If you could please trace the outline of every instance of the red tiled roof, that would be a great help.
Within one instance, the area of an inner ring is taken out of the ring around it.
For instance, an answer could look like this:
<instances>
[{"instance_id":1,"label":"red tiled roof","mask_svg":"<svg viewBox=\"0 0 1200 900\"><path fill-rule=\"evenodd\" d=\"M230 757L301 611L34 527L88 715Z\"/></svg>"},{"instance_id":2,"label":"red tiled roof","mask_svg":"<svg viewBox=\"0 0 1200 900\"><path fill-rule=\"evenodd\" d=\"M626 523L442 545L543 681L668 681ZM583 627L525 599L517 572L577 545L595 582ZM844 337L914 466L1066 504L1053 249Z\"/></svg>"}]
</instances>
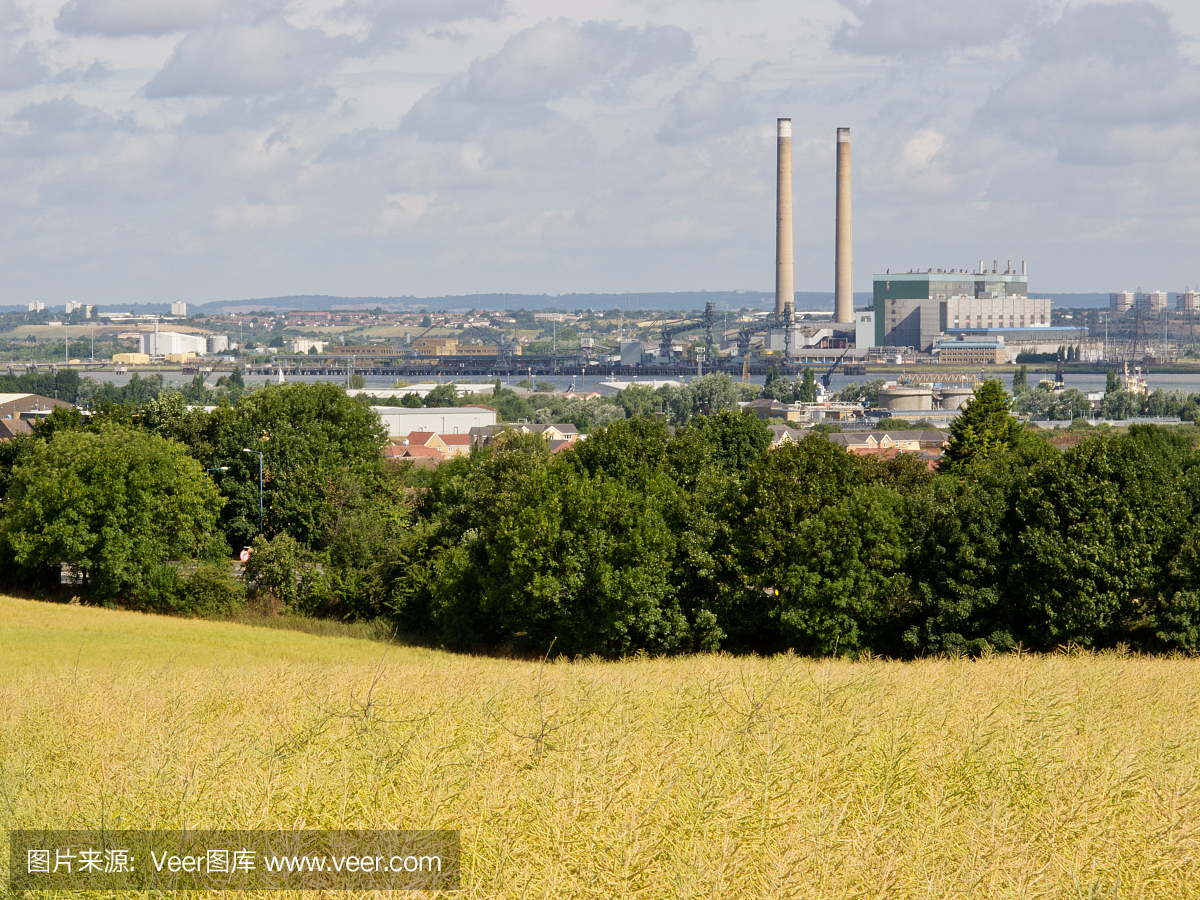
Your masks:
<instances>
[{"instance_id":1,"label":"red tiled roof","mask_svg":"<svg viewBox=\"0 0 1200 900\"><path fill-rule=\"evenodd\" d=\"M469 446L471 442L470 434L442 434L438 436L446 445L451 446L457 445L464 446Z\"/></svg>"},{"instance_id":2,"label":"red tiled roof","mask_svg":"<svg viewBox=\"0 0 1200 900\"><path fill-rule=\"evenodd\" d=\"M440 459L444 458L443 454L439 449L423 446L410 446L406 448L402 448L401 458L408 458L423 457Z\"/></svg>"}]
</instances>

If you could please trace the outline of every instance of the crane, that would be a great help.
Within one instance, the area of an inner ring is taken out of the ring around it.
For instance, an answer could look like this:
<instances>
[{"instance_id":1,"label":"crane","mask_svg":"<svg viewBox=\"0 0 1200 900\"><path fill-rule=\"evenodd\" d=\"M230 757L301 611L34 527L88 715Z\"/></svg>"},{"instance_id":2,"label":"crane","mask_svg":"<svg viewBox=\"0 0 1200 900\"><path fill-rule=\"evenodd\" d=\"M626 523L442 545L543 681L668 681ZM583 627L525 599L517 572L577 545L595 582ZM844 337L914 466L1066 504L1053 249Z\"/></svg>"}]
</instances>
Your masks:
<instances>
[{"instance_id":1,"label":"crane","mask_svg":"<svg viewBox=\"0 0 1200 900\"><path fill-rule=\"evenodd\" d=\"M792 304L786 303L782 316L777 315L767 319L743 324L738 333L738 353L744 358L748 356L751 350L751 336L757 333L779 329L784 330L785 342L785 358L790 358L790 346L793 328L794 317Z\"/></svg>"},{"instance_id":2,"label":"crane","mask_svg":"<svg viewBox=\"0 0 1200 900\"><path fill-rule=\"evenodd\" d=\"M669 362L672 356L672 339L675 333L686 331L699 326L703 326L705 330L705 338L706 356L711 359L713 355L713 329L715 322L715 306L710 300L706 305L704 312L699 318L666 324L661 327L660 359Z\"/></svg>"},{"instance_id":3,"label":"crane","mask_svg":"<svg viewBox=\"0 0 1200 900\"><path fill-rule=\"evenodd\" d=\"M832 376L838 365L842 363L851 348L846 346L841 355L820 378L824 389L828 390L831 384Z\"/></svg>"}]
</instances>

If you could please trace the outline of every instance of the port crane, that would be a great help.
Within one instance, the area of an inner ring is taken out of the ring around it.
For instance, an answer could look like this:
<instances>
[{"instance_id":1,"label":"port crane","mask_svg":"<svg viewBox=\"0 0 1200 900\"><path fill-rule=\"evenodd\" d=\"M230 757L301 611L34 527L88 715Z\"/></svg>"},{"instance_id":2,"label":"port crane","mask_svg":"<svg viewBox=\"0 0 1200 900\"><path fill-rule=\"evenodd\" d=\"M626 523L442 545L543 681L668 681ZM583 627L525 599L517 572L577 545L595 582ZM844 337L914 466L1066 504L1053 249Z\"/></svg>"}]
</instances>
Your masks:
<instances>
[{"instance_id":1,"label":"port crane","mask_svg":"<svg viewBox=\"0 0 1200 900\"><path fill-rule=\"evenodd\" d=\"M660 359L666 362L671 361L673 349L672 339L675 334L701 327L705 329L705 339L706 357L710 359L714 358L713 347L713 330L715 323L715 306L710 300L699 318L664 324L660 332Z\"/></svg>"}]
</instances>

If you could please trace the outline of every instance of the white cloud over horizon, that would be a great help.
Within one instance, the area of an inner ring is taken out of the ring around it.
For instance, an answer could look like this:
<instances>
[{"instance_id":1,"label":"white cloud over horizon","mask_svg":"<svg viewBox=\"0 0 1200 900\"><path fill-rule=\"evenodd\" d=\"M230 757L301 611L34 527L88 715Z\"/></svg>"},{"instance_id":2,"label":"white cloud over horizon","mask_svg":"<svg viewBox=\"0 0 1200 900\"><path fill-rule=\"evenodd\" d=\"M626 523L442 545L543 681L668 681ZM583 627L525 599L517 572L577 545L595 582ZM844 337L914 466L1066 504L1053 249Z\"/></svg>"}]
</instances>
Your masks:
<instances>
[{"instance_id":1,"label":"white cloud over horizon","mask_svg":"<svg viewBox=\"0 0 1200 900\"><path fill-rule=\"evenodd\" d=\"M292 294L411 295L772 289L775 118L790 115L795 126L796 289L832 290L834 128L852 127L854 165L856 289L867 290L874 270L970 265L979 258L1029 259L1034 291L1177 290L1200 283L1200 43L1200 19L1183 0L1100 2L1001 0L983 7L946 0L813 0L809 3L591 0L565 7L535 0L0 0L0 260L5 272L0 304L89 298L102 302L210 301Z\"/></svg>"}]
</instances>

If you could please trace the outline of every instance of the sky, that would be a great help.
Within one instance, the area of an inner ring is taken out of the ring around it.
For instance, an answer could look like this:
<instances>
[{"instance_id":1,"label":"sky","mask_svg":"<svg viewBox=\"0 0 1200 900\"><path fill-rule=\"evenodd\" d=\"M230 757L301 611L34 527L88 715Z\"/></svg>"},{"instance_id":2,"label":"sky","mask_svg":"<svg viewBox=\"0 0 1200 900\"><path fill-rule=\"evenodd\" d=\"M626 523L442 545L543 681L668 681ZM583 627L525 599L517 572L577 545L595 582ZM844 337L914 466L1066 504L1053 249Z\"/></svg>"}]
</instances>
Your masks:
<instances>
[{"instance_id":1,"label":"sky","mask_svg":"<svg viewBox=\"0 0 1200 900\"><path fill-rule=\"evenodd\" d=\"M835 131L852 129L855 289L870 290L873 272L1028 261L1031 291L1182 290L1200 283L1200 7L1194 0L1107 3L1048 0L643 0L71 0L0 0L0 305L28 302L205 302L304 294L359 296L774 289L775 119L793 119L796 289L828 292L833 286Z\"/></svg>"}]
</instances>

